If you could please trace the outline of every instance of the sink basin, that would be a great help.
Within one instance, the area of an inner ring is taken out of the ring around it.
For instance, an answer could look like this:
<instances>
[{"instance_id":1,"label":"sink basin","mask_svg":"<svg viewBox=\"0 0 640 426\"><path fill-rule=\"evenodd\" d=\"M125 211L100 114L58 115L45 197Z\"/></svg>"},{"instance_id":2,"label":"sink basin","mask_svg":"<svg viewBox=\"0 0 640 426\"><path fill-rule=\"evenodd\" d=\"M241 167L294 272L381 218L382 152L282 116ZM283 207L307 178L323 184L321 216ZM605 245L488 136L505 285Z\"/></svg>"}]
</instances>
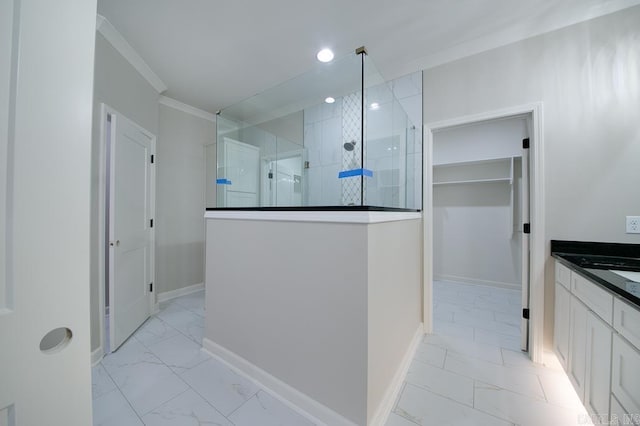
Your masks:
<instances>
[{"instance_id":1,"label":"sink basin","mask_svg":"<svg viewBox=\"0 0 640 426\"><path fill-rule=\"evenodd\" d=\"M624 278L637 283L640 283L640 272L629 271L611 270L610 271Z\"/></svg>"}]
</instances>

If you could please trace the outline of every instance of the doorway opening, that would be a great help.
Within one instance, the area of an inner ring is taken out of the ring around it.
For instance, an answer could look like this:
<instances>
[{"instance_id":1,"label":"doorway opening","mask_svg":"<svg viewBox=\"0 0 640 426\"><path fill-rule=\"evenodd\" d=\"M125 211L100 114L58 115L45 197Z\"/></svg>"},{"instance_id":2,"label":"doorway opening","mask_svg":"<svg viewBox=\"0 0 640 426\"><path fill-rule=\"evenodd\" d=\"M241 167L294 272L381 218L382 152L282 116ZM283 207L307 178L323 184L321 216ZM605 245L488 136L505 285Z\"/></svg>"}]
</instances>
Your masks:
<instances>
[{"instance_id":1,"label":"doorway opening","mask_svg":"<svg viewBox=\"0 0 640 426\"><path fill-rule=\"evenodd\" d=\"M303 200L302 178L303 164L303 156L301 151L296 151L281 154L277 156L263 156L261 160L262 161L261 174L262 178L261 203L262 206L284 206L288 207L295 206L303 206Z\"/></svg>"},{"instance_id":2,"label":"doorway opening","mask_svg":"<svg viewBox=\"0 0 640 426\"><path fill-rule=\"evenodd\" d=\"M523 308L528 308L528 237L523 231L523 224L528 222L529 199L522 196L528 193L528 169L523 164L525 141L529 141L530 116L525 115L451 127L434 133L433 146L433 291L434 333L448 335L512 350L527 350L527 324L521 314Z\"/></svg>"},{"instance_id":3,"label":"doorway opening","mask_svg":"<svg viewBox=\"0 0 640 426\"><path fill-rule=\"evenodd\" d=\"M425 200L424 319L426 332L453 336L507 349L528 351L534 362L541 362L543 349L544 249L541 104L534 104L505 110L454 119L425 126Z\"/></svg>"}]
</instances>

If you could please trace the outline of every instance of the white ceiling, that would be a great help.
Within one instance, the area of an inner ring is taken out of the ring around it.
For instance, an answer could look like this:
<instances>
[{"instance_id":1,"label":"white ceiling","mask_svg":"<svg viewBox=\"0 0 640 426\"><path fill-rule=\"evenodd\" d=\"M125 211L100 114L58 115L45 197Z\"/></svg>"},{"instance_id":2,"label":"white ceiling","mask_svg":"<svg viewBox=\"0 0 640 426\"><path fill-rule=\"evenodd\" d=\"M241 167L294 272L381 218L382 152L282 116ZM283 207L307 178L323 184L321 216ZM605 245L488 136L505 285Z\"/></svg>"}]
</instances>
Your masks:
<instances>
[{"instance_id":1,"label":"white ceiling","mask_svg":"<svg viewBox=\"0 0 640 426\"><path fill-rule=\"evenodd\" d=\"M355 48L365 45L373 61L386 80L452 60L639 4L640 0L290 0L99 0L98 13L106 17L168 87L165 95L206 111L214 112L307 71L316 64L315 53L322 47L331 47L338 57L353 52Z\"/></svg>"}]
</instances>

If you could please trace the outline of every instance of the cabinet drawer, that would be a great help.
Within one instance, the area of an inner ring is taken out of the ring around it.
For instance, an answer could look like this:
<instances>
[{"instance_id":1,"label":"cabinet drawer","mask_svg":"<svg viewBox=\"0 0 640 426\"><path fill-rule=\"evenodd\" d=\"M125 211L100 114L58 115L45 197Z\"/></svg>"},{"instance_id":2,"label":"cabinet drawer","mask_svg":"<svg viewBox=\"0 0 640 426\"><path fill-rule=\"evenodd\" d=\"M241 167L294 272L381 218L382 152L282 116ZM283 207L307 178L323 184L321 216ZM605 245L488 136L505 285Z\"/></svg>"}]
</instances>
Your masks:
<instances>
[{"instance_id":1,"label":"cabinet drawer","mask_svg":"<svg viewBox=\"0 0 640 426\"><path fill-rule=\"evenodd\" d=\"M614 314L613 325L615 329L638 349L640 349L640 310L625 302L617 298L614 298Z\"/></svg>"},{"instance_id":2,"label":"cabinet drawer","mask_svg":"<svg viewBox=\"0 0 640 426\"><path fill-rule=\"evenodd\" d=\"M562 285L569 291L571 287L571 273L570 269L566 267L556 260L555 265L555 278L556 282Z\"/></svg>"},{"instance_id":3,"label":"cabinet drawer","mask_svg":"<svg viewBox=\"0 0 640 426\"><path fill-rule=\"evenodd\" d=\"M571 289L572 293L577 297L591 310L601 317L606 322L610 325L612 325L613 310L613 295L576 273L571 273L571 280L572 284Z\"/></svg>"},{"instance_id":4,"label":"cabinet drawer","mask_svg":"<svg viewBox=\"0 0 640 426\"><path fill-rule=\"evenodd\" d=\"M614 334L613 339L612 362L612 369L611 392L620 403L625 413L640 413L640 379L640 352L634 349L631 345L618 335Z\"/></svg>"}]
</instances>

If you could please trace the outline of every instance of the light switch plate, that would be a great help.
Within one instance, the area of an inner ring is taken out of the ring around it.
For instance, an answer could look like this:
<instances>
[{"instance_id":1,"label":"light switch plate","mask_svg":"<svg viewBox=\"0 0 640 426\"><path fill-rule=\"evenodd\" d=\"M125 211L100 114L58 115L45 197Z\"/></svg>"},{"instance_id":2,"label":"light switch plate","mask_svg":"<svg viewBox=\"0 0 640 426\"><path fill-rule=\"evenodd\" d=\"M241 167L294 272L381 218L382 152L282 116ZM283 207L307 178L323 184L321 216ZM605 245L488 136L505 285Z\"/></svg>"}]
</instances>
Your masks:
<instances>
[{"instance_id":1,"label":"light switch plate","mask_svg":"<svg viewBox=\"0 0 640 426\"><path fill-rule=\"evenodd\" d=\"M633 234L640 234L640 216L626 216L626 233Z\"/></svg>"}]
</instances>

